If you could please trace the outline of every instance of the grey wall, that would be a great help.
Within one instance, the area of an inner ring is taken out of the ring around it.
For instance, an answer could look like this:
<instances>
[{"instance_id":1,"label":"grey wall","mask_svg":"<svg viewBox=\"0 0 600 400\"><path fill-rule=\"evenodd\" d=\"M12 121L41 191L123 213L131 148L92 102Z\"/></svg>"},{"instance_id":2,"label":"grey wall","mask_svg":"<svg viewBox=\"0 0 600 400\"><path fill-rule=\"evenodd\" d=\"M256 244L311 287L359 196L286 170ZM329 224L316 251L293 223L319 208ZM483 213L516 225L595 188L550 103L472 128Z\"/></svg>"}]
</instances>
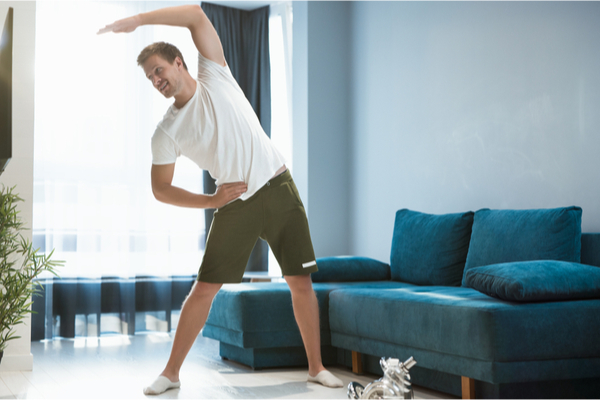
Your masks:
<instances>
[{"instance_id":1,"label":"grey wall","mask_svg":"<svg viewBox=\"0 0 600 400\"><path fill-rule=\"evenodd\" d=\"M313 242L317 257L349 254L349 227L349 164L351 137L349 114L350 101L349 96L351 86L350 77L350 2L318 2L310 1L308 5L308 47L309 51L308 66L308 197L309 210L308 214Z\"/></svg>"},{"instance_id":2,"label":"grey wall","mask_svg":"<svg viewBox=\"0 0 600 400\"><path fill-rule=\"evenodd\" d=\"M351 88L350 75L351 39L350 35L351 13L351 2L294 1L293 6L293 123L294 179L307 209L313 243L317 257L348 254L350 241L350 189L350 170L349 166L351 142L350 119L350 94Z\"/></svg>"},{"instance_id":3,"label":"grey wall","mask_svg":"<svg viewBox=\"0 0 600 400\"><path fill-rule=\"evenodd\" d=\"M600 26L600 3L548 2L358 2L352 4L352 103L349 115L353 135L351 155L352 177L350 217L352 221L351 253L389 261L394 214L400 207L431 213L455 212L485 208L532 208L577 205L583 207L583 230L600 232Z\"/></svg>"}]
</instances>

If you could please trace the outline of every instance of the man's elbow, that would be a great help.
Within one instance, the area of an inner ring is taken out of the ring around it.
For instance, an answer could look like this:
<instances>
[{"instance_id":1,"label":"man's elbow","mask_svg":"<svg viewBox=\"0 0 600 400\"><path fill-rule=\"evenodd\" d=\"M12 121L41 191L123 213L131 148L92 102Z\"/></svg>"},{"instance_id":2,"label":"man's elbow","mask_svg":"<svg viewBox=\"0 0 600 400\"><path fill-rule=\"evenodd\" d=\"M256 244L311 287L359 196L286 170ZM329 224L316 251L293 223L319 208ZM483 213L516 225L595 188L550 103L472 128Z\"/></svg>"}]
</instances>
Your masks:
<instances>
[{"instance_id":1,"label":"man's elbow","mask_svg":"<svg viewBox=\"0 0 600 400\"><path fill-rule=\"evenodd\" d=\"M207 18L201 6L199 5L190 5L188 9L189 15L193 17L191 18L190 19L190 24L188 24L188 28L192 28L195 25L200 24L204 21L205 17L207 20Z\"/></svg>"},{"instance_id":2,"label":"man's elbow","mask_svg":"<svg viewBox=\"0 0 600 400\"><path fill-rule=\"evenodd\" d=\"M152 185L152 192L156 200L160 201L161 202L166 202L167 197L165 185Z\"/></svg>"},{"instance_id":3,"label":"man's elbow","mask_svg":"<svg viewBox=\"0 0 600 400\"><path fill-rule=\"evenodd\" d=\"M161 196L160 191L153 187L152 190L153 195L156 200L161 201Z\"/></svg>"}]
</instances>

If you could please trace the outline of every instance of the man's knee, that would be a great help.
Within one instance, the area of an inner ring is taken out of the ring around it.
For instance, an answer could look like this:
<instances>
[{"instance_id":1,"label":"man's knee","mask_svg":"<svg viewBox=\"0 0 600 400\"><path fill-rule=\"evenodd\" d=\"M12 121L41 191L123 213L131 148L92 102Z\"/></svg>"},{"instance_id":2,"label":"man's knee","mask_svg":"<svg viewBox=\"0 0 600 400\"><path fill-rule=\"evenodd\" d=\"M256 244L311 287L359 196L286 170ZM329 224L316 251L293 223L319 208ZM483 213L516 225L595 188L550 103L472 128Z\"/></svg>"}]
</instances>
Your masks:
<instances>
[{"instance_id":1,"label":"man's knee","mask_svg":"<svg viewBox=\"0 0 600 400\"><path fill-rule=\"evenodd\" d=\"M219 283L210 283L198 281L193 284L193 286L185 301L187 301L191 299L194 300L204 301L208 300L212 301L212 300L221 288L223 284Z\"/></svg>"},{"instance_id":2,"label":"man's knee","mask_svg":"<svg viewBox=\"0 0 600 400\"><path fill-rule=\"evenodd\" d=\"M314 292L310 275L299 275L297 276L285 276L286 281L291 290L292 294L305 295L314 295Z\"/></svg>"}]
</instances>

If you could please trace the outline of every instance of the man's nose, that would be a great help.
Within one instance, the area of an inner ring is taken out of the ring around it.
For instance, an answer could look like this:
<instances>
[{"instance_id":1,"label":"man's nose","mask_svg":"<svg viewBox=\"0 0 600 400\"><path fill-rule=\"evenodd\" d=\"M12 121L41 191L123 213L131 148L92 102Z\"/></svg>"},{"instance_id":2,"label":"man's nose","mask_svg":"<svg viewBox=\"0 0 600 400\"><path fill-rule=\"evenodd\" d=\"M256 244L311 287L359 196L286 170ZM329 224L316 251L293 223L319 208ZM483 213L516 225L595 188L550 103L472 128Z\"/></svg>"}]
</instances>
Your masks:
<instances>
[{"instance_id":1,"label":"man's nose","mask_svg":"<svg viewBox=\"0 0 600 400\"><path fill-rule=\"evenodd\" d=\"M153 85L156 87L158 87L161 79L158 77L154 77L153 80Z\"/></svg>"}]
</instances>

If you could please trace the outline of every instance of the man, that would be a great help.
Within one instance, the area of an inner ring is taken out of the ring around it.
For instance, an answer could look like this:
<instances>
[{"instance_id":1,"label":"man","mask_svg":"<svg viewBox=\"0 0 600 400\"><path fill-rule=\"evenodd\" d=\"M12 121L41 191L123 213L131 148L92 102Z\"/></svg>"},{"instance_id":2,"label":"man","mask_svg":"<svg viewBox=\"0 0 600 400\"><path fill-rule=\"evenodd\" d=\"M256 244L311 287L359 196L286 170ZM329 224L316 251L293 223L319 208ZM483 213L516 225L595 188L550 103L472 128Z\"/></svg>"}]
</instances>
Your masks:
<instances>
[{"instance_id":1,"label":"man","mask_svg":"<svg viewBox=\"0 0 600 400\"><path fill-rule=\"evenodd\" d=\"M207 318L214 297L224 283L240 283L251 251L258 237L267 240L278 260L291 291L293 308L307 354L309 365L307 380L331 387L342 387L342 382L325 369L321 361L318 307L310 276L317 268L305 212L294 183L281 155L273 146L261 127L255 113L229 70L218 35L199 5L188 5L161 9L117 21L97 32L133 32L138 26L157 24L185 27L189 30L199 53L199 68L197 81L189 74L181 53L174 46L164 43L155 43L145 48L138 57L138 63L155 88L167 98L175 98L152 138L153 163L151 173L153 194L160 201L182 207L216 208L197 280L183 305L169 360L159 377L144 390L144 394L159 394L169 389L179 387L179 371L184 360ZM185 155L216 178L217 190L213 195L195 194L172 185L176 157Z\"/></svg>"}]
</instances>

